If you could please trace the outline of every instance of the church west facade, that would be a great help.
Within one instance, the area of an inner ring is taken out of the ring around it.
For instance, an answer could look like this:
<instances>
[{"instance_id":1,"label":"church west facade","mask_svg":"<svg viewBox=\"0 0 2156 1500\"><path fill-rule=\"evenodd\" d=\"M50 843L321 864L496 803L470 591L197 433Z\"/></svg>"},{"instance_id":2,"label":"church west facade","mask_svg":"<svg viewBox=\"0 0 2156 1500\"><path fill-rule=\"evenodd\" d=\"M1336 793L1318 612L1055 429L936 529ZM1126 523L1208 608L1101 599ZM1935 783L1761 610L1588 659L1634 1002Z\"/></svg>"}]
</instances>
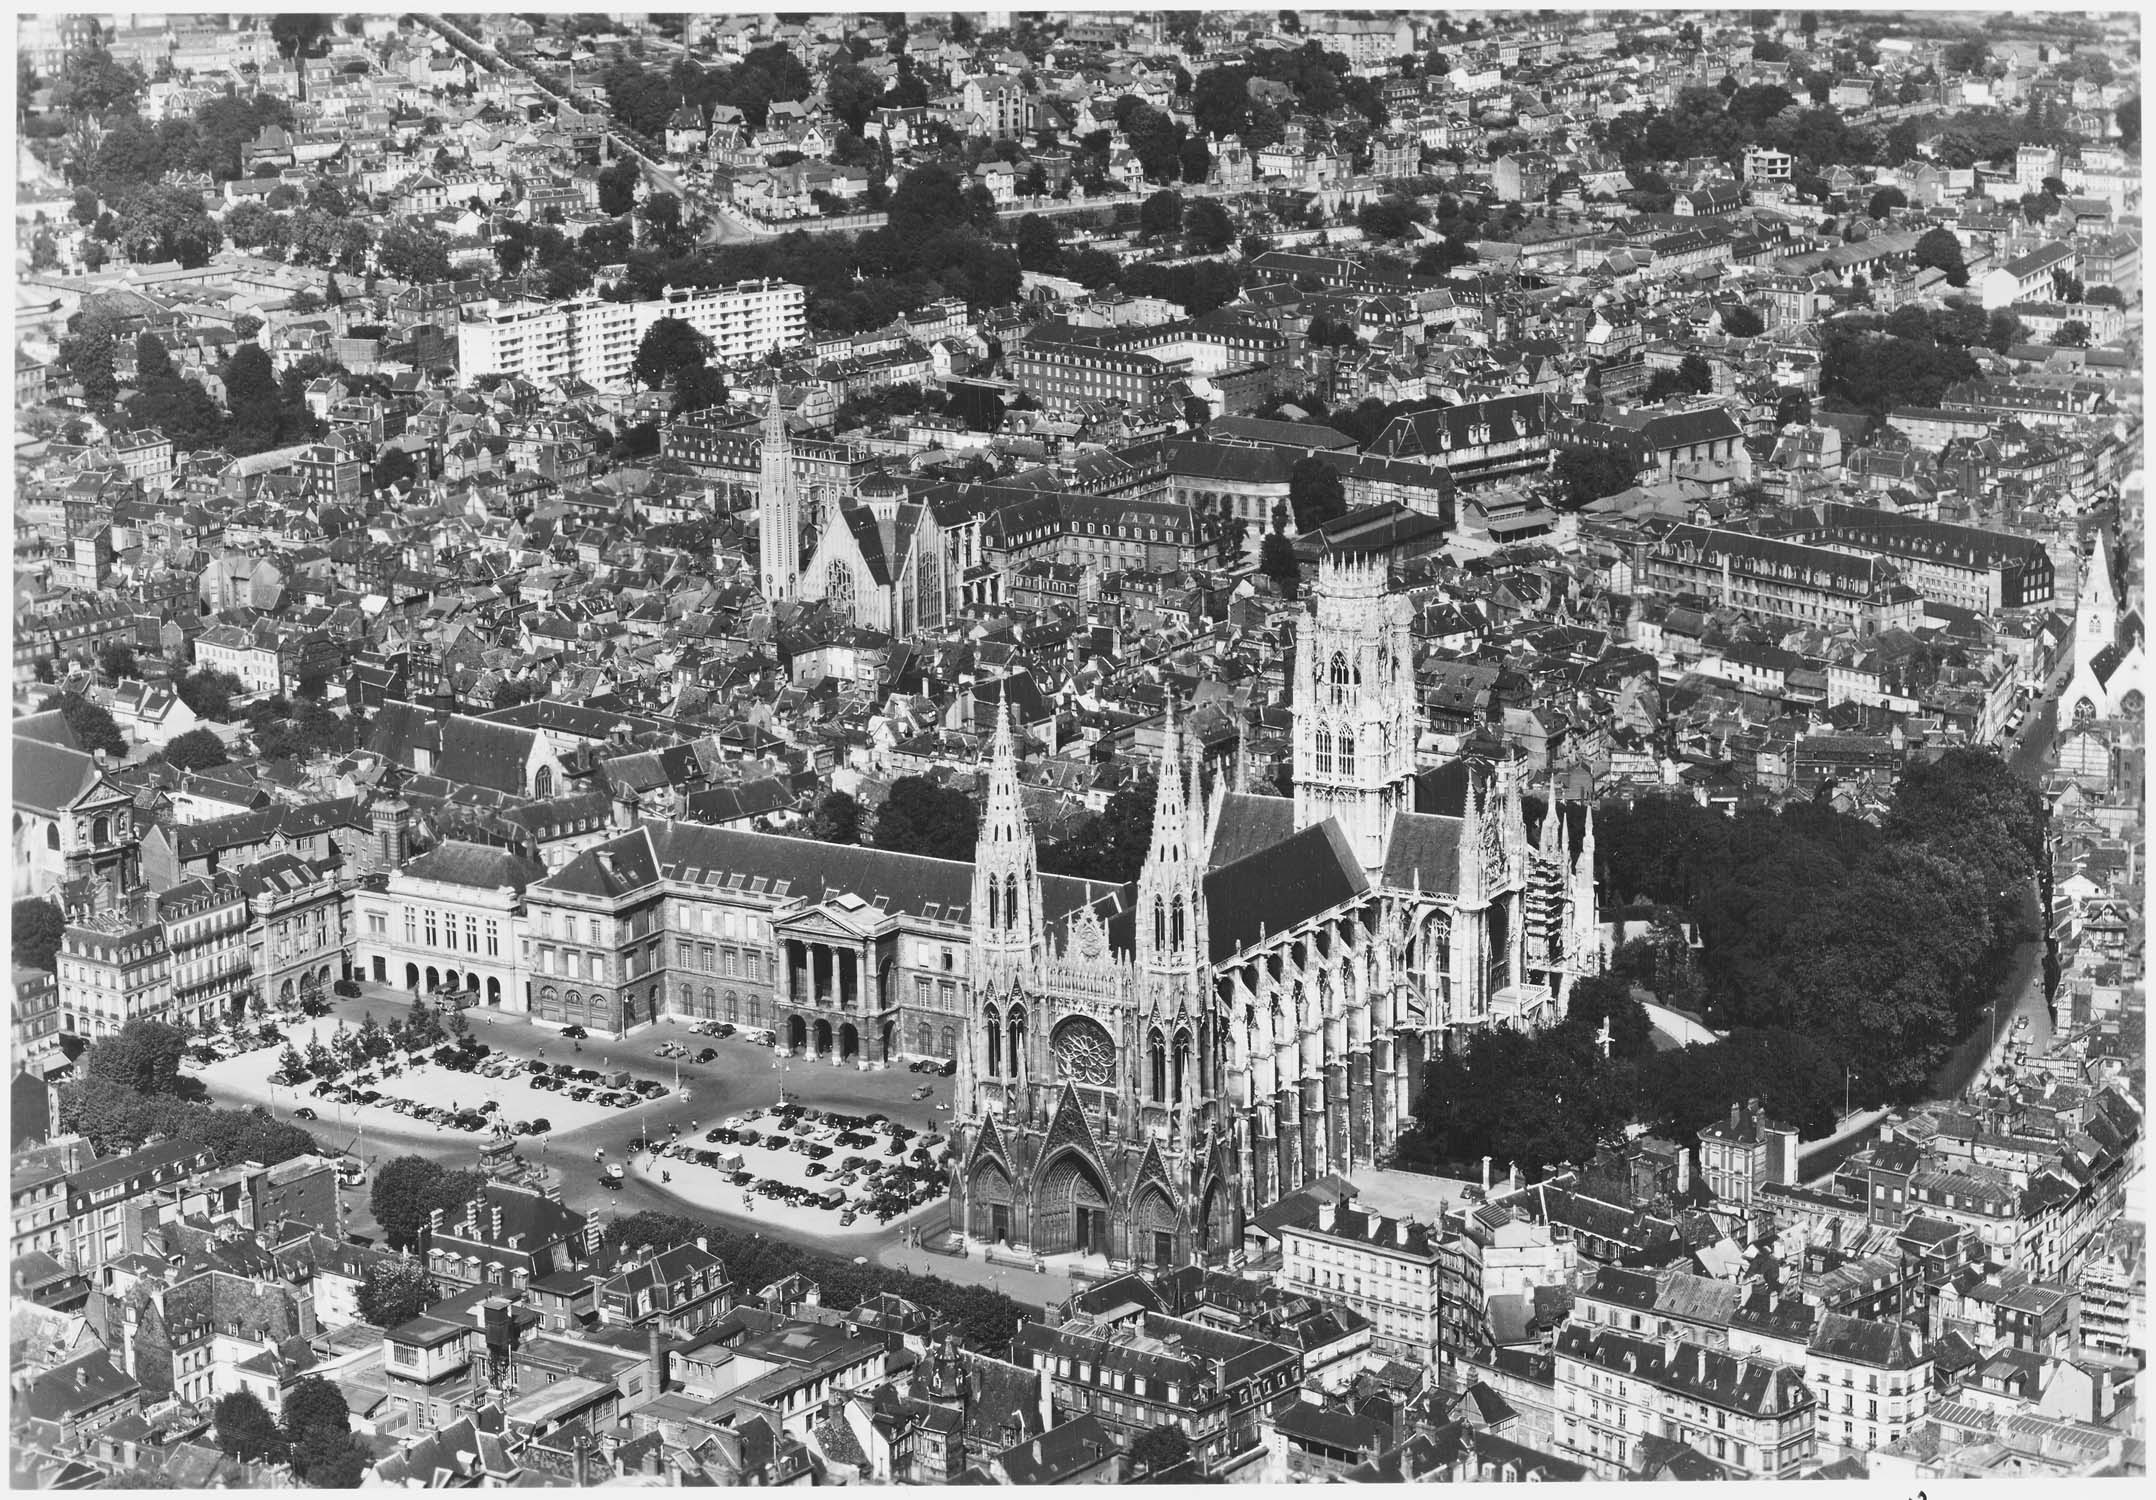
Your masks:
<instances>
[{"instance_id":1,"label":"church west facade","mask_svg":"<svg viewBox=\"0 0 2156 1500\"><path fill-rule=\"evenodd\" d=\"M1232 1250L1250 1213L1321 1177L1374 1164L1409 1117L1424 1062L1456 1032L1496 1024L1539 1028L1561 1017L1573 977L1600 969L1591 822L1571 848L1554 802L1531 842L1512 764L1415 777L1412 669L1406 612L1385 590L1384 568L1328 563L1298 642L1294 800L1247 795L1179 756L1172 728L1160 767L1150 853L1129 902L1109 917L1089 905L1058 925L1044 911L1007 730L998 737L976 864L972 911L976 980L954 1103L953 1222L968 1238L1164 1265Z\"/></svg>"}]
</instances>

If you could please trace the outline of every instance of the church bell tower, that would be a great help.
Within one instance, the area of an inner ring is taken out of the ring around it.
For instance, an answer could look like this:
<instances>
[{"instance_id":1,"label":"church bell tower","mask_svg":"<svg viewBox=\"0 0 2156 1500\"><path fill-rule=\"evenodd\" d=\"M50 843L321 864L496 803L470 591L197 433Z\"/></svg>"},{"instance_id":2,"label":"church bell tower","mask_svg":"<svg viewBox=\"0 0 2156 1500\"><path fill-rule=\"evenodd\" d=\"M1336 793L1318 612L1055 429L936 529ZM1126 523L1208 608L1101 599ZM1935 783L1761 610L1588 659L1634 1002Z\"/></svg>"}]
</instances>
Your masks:
<instances>
[{"instance_id":1,"label":"church bell tower","mask_svg":"<svg viewBox=\"0 0 2156 1500\"><path fill-rule=\"evenodd\" d=\"M1293 755L1297 827L1336 818L1364 870L1375 881L1381 875L1396 813L1412 809L1418 728L1409 600L1388 592L1388 564L1383 560L1327 559L1323 563L1297 645Z\"/></svg>"},{"instance_id":2,"label":"church bell tower","mask_svg":"<svg viewBox=\"0 0 2156 1500\"><path fill-rule=\"evenodd\" d=\"M759 545L762 591L766 600L774 605L798 596L800 567L801 501L793 470L790 441L784 421L779 387L775 380L760 452L759 511Z\"/></svg>"}]
</instances>

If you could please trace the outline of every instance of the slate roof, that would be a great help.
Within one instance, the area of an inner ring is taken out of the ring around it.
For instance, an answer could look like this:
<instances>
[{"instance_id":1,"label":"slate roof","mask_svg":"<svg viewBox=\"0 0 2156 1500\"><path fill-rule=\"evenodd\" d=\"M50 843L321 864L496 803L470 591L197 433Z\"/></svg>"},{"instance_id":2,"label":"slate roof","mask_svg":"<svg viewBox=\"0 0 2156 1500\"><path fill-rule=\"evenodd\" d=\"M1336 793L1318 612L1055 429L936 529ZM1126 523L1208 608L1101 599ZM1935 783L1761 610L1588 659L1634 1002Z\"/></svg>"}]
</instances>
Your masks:
<instances>
[{"instance_id":1,"label":"slate roof","mask_svg":"<svg viewBox=\"0 0 2156 1500\"><path fill-rule=\"evenodd\" d=\"M502 846L449 839L403 866L402 873L413 878L484 889L507 888L520 891L546 876L545 866L516 851Z\"/></svg>"},{"instance_id":2,"label":"slate roof","mask_svg":"<svg viewBox=\"0 0 2156 1500\"><path fill-rule=\"evenodd\" d=\"M1210 958L1217 963L1260 942L1266 933L1278 934L1369 891L1369 882L1338 823L1330 818L1301 830L1275 845L1209 872L1204 878ZM1117 934L1128 943L1128 914Z\"/></svg>"},{"instance_id":3,"label":"slate roof","mask_svg":"<svg viewBox=\"0 0 2156 1500\"><path fill-rule=\"evenodd\" d=\"M14 740L13 765L14 806L54 817L69 807L93 785L101 772L93 756L58 744L17 735Z\"/></svg>"},{"instance_id":4,"label":"slate roof","mask_svg":"<svg viewBox=\"0 0 2156 1500\"><path fill-rule=\"evenodd\" d=\"M1294 832L1295 803L1290 798L1230 792L1224 798L1210 853L1210 864L1215 870L1280 843Z\"/></svg>"},{"instance_id":5,"label":"slate roof","mask_svg":"<svg viewBox=\"0 0 2156 1500\"><path fill-rule=\"evenodd\" d=\"M883 909L929 920L961 923L969 921L973 864L852 845L848 846L668 820L646 824L583 853L543 882L543 887L609 898L641 888L665 876L777 898L822 901L850 892ZM1042 875L1044 918L1052 925L1063 923L1090 905L1114 910L1127 888L1062 876Z\"/></svg>"}]
</instances>

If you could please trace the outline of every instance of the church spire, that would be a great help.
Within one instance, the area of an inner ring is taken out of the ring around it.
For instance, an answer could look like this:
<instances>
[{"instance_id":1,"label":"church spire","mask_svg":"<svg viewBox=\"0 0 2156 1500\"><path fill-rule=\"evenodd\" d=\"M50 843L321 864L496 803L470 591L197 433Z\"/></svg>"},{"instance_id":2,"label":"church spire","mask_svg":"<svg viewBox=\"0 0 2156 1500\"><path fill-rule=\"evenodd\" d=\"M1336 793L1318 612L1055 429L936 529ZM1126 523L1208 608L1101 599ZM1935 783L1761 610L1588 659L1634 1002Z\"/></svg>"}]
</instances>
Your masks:
<instances>
[{"instance_id":1,"label":"church spire","mask_svg":"<svg viewBox=\"0 0 2156 1500\"><path fill-rule=\"evenodd\" d=\"M1554 864L1561 864L1563 859L1562 822L1559 809L1560 802L1557 773L1553 765L1550 776L1548 800L1539 841L1539 852L1543 859Z\"/></svg>"},{"instance_id":2,"label":"church spire","mask_svg":"<svg viewBox=\"0 0 2156 1500\"><path fill-rule=\"evenodd\" d=\"M1179 730L1172 708L1168 716L1159 764L1150 849L1138 881L1137 946L1142 969L1157 977L1194 975L1199 932L1202 864L1199 851L1194 845Z\"/></svg>"},{"instance_id":3,"label":"church spire","mask_svg":"<svg viewBox=\"0 0 2156 1500\"><path fill-rule=\"evenodd\" d=\"M1457 899L1462 908L1478 908L1486 904L1484 892L1485 872L1483 865L1484 815L1478 799L1474 776L1470 769L1467 779L1465 809L1458 847Z\"/></svg>"},{"instance_id":4,"label":"church spire","mask_svg":"<svg viewBox=\"0 0 2156 1500\"><path fill-rule=\"evenodd\" d=\"M1016 748L1007 699L999 703L990 755L984 813L977 834L973 882L972 917L974 951L981 966L977 987L992 994L1023 983L1034 973L1043 954L1042 906L1035 841L1024 806L1017 770Z\"/></svg>"}]
</instances>

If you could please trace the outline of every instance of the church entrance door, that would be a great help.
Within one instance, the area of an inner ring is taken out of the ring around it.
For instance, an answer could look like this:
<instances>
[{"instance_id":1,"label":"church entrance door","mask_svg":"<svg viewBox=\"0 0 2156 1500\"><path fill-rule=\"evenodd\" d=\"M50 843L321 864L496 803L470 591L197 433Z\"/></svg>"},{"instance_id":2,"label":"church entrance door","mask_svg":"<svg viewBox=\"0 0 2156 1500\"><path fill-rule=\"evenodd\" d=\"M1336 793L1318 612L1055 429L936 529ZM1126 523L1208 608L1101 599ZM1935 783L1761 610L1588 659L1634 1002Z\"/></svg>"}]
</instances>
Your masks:
<instances>
[{"instance_id":1,"label":"church entrance door","mask_svg":"<svg viewBox=\"0 0 2156 1500\"><path fill-rule=\"evenodd\" d=\"M1170 1233L1155 1231L1153 1235L1153 1262L1158 1267L1168 1267L1173 1261L1173 1237Z\"/></svg>"},{"instance_id":2,"label":"church entrance door","mask_svg":"<svg viewBox=\"0 0 2156 1500\"><path fill-rule=\"evenodd\" d=\"M990 1209L991 1232L990 1237L992 1243L1008 1244L1010 1230L1009 1209L1007 1205L995 1204Z\"/></svg>"}]
</instances>

